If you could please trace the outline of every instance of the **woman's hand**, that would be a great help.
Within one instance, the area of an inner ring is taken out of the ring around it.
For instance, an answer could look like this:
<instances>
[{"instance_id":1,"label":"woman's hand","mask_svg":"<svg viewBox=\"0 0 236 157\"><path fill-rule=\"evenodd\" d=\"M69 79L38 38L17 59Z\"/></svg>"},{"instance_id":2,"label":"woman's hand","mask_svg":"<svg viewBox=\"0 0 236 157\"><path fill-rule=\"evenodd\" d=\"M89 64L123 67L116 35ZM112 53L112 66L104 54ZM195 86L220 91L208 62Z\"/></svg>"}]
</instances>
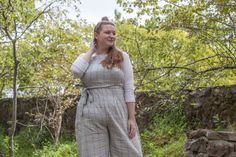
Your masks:
<instances>
[{"instance_id":1,"label":"woman's hand","mask_svg":"<svg viewBox=\"0 0 236 157\"><path fill-rule=\"evenodd\" d=\"M134 136L135 137L137 129L136 126L136 120L134 119L128 119L128 135L131 140Z\"/></svg>"},{"instance_id":2,"label":"woman's hand","mask_svg":"<svg viewBox=\"0 0 236 157\"><path fill-rule=\"evenodd\" d=\"M93 54L95 52L97 45L96 46L97 43L95 39L91 42L89 51Z\"/></svg>"},{"instance_id":3,"label":"woman's hand","mask_svg":"<svg viewBox=\"0 0 236 157\"><path fill-rule=\"evenodd\" d=\"M95 53L96 49L95 43L93 42L91 42L89 50L85 53L84 58L87 62L89 62L91 58L91 56Z\"/></svg>"}]
</instances>

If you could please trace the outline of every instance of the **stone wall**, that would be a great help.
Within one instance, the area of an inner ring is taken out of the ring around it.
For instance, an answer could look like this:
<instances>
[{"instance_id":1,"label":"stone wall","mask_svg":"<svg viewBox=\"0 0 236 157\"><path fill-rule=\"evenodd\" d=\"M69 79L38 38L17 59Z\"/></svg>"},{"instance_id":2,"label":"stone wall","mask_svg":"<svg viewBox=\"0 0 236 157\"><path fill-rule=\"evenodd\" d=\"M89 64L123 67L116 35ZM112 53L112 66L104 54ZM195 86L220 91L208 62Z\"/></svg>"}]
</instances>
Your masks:
<instances>
[{"instance_id":1,"label":"stone wall","mask_svg":"<svg viewBox=\"0 0 236 157\"><path fill-rule=\"evenodd\" d=\"M184 103L185 112L187 117L187 121L193 130L196 122L202 125L197 128L213 128L218 126L216 125L221 125L236 124L236 85L231 86L227 86L204 88L200 88L194 91L185 91L181 93L179 91L179 96L181 99L181 95L187 95L187 98ZM137 93L136 111L137 113L136 118L141 131L151 122L153 117L166 111L166 104L176 105L183 104L182 99L180 103L180 101L170 100L171 96L170 92L158 92L155 91L147 93L148 92ZM41 113L43 114L45 110L45 107L47 107L47 113L49 115L53 108L53 103L52 98L40 97L35 97L33 98L18 98L18 113L17 118L19 122L17 126L19 128L21 127L20 123L26 125L30 122L30 119L33 119L35 114ZM9 127L7 123L10 119L12 117L11 114L12 99L0 99L0 124L7 128ZM73 102L70 108L66 109L64 113L62 122L63 128L73 131L74 130L75 110L76 102ZM77 100L80 98L74 95L69 97L77 97L73 100Z\"/></svg>"},{"instance_id":2,"label":"stone wall","mask_svg":"<svg viewBox=\"0 0 236 157\"><path fill-rule=\"evenodd\" d=\"M193 126L192 130L193 129L200 128L206 128L210 129L215 128L221 126L221 127L225 127L229 125L236 124L236 85L232 85L234 86L224 86L205 88L200 88L194 91L190 91L187 99L185 102L185 112L188 120L189 126ZM196 124L199 123L199 125Z\"/></svg>"},{"instance_id":3,"label":"stone wall","mask_svg":"<svg viewBox=\"0 0 236 157\"><path fill-rule=\"evenodd\" d=\"M58 97L54 96L49 96L51 97L35 97L18 98L17 101L17 120L16 131L18 131L22 128L27 127L40 127L40 126L42 122L44 126L55 121L51 118L54 118L55 112L58 112L57 108L55 107L57 103L59 103ZM59 99L63 104L62 99L70 99L71 103L68 107L63 114L63 119L62 124L63 128L73 131L74 131L74 121L76 110L76 103L79 99L79 97L74 95L69 95L67 96ZM0 99L0 126L4 127L5 128L10 128L11 126L9 125L12 117L12 99L10 98L6 98L4 99Z\"/></svg>"},{"instance_id":4,"label":"stone wall","mask_svg":"<svg viewBox=\"0 0 236 157\"><path fill-rule=\"evenodd\" d=\"M185 143L185 148L186 152L185 153L182 157L236 157L236 133L222 132L211 131L209 130L204 129L200 129L198 130L192 131L187 134L187 139Z\"/></svg>"},{"instance_id":5,"label":"stone wall","mask_svg":"<svg viewBox=\"0 0 236 157\"><path fill-rule=\"evenodd\" d=\"M17 123L17 131L18 131L23 127L27 126L28 125L39 125L34 121L40 118L37 117L45 113L47 117L50 117L50 114L53 113L53 108L54 102L52 97L35 97L33 98L19 98L17 99L18 103L17 108L17 121L20 123ZM136 116L139 127L140 125L140 130L142 130L148 125L152 118L156 115L158 108L158 101L160 100L160 96L156 96L156 97L148 95L147 93L139 93L137 96L136 110L137 114ZM73 97L74 100L69 108L66 109L63 115L62 127L69 131L74 131L74 127L76 110L76 101L78 101L80 97L78 96L71 96L69 97ZM4 127L5 128L9 128L9 121L11 121L12 113L11 109L12 105L12 100L11 98L7 98L5 99L0 99L0 125ZM44 119L45 121L48 119Z\"/></svg>"}]
</instances>

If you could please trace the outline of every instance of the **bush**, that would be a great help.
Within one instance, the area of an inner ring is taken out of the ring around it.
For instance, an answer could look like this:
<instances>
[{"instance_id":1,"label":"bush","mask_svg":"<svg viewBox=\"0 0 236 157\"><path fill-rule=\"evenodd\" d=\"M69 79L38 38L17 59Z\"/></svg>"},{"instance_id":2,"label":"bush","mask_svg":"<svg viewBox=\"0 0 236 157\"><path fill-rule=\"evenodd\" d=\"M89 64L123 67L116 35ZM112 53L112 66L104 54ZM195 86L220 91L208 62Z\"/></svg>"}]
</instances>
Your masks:
<instances>
[{"instance_id":1,"label":"bush","mask_svg":"<svg viewBox=\"0 0 236 157\"><path fill-rule=\"evenodd\" d=\"M0 128L0 157L2 155L3 156L7 154L8 154L9 150L8 148L9 146L9 138L6 134L4 129L1 127Z\"/></svg>"},{"instance_id":2,"label":"bush","mask_svg":"<svg viewBox=\"0 0 236 157\"><path fill-rule=\"evenodd\" d=\"M146 129L141 135L141 140L144 154L148 157L154 157L158 155L158 157L166 157L164 156L179 157L183 152L183 146L185 135L186 130L187 132L186 116L185 118L184 112L181 106L176 106L167 112L161 115L157 115L154 119L149 128Z\"/></svg>"},{"instance_id":3,"label":"bush","mask_svg":"<svg viewBox=\"0 0 236 157\"><path fill-rule=\"evenodd\" d=\"M179 157L183 154L185 150L184 149L184 142L186 138L185 134L181 134L183 135L179 135L181 136L176 138L178 139L173 139L169 144L165 145L162 147L158 149L157 154L158 152L158 157L160 156L161 157Z\"/></svg>"},{"instance_id":4,"label":"bush","mask_svg":"<svg viewBox=\"0 0 236 157\"><path fill-rule=\"evenodd\" d=\"M39 150L35 151L34 156L35 157L77 157L78 155L77 156L76 142L74 141L66 141L68 142L64 142L57 146L56 145L52 145L52 144L44 146L43 149L44 150Z\"/></svg>"},{"instance_id":5,"label":"bush","mask_svg":"<svg viewBox=\"0 0 236 157\"><path fill-rule=\"evenodd\" d=\"M18 147L18 149L15 154L16 157L32 157L34 151L38 149L42 149L44 145L49 144L47 143L52 143L52 140L50 135L48 131L45 129L40 130L39 128L34 128L28 127L30 128L25 128L20 131L15 137L15 143L17 143Z\"/></svg>"}]
</instances>

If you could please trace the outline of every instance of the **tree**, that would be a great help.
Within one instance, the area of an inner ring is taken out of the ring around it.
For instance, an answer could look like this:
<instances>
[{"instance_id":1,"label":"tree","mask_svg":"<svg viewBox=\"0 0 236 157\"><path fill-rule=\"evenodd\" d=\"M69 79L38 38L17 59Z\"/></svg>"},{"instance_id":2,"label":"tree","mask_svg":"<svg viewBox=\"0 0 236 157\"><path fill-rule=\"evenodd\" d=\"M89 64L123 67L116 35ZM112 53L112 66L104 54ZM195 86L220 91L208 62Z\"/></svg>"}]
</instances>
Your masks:
<instances>
[{"instance_id":1,"label":"tree","mask_svg":"<svg viewBox=\"0 0 236 157\"><path fill-rule=\"evenodd\" d=\"M17 85L18 71L18 67L20 62L18 59L17 54L18 42L23 38L25 34L29 29L31 27L35 24L38 19L43 18L42 16L49 12L53 9L57 8L53 4L62 4L66 1L48 1L46 4L42 1L26 0L27 1L13 0L14 1L8 0L0 0L0 34L1 44L6 44L7 46L11 46L12 56L12 62L14 63L13 82L13 96L12 117L10 133L10 148L9 152L11 157L14 156L14 136L16 127L17 107ZM38 1L41 5L37 8L35 5ZM3 69L1 73L3 76L5 67L0 68ZM5 85L3 83L2 87L3 89Z\"/></svg>"},{"instance_id":2,"label":"tree","mask_svg":"<svg viewBox=\"0 0 236 157\"><path fill-rule=\"evenodd\" d=\"M235 21L235 1L230 0L225 3L225 1L170 1L139 1L137 0L133 1L119 0L118 3L122 5L127 12L132 12L135 8L138 9L137 13L138 19L145 15L147 16L144 24L140 24L133 30L136 30L132 37L137 37L144 33L139 33L141 28L146 29L148 34L146 38L136 38L137 51L142 53L142 55L146 55L142 47L143 43L149 42L150 48L148 53L151 57L148 61L146 57L139 56L141 61L144 63L143 66L141 79L146 78L150 71L159 71L161 76L158 80L154 78L154 79L148 82L152 83L155 79L159 83L164 76L168 76L167 81L171 78L181 78L178 84L179 86L196 88L202 86L235 84L235 71L236 67L235 56ZM152 60L154 54L159 53L156 51L162 51L162 55L156 57L161 57L160 63L163 60L163 64L158 67L151 63L149 68L146 66L149 61L159 60L157 59ZM154 37L159 34L163 34L163 30L168 36ZM186 40L179 40L181 34L185 36ZM176 32L180 32L172 36L169 32ZM188 42L189 46L185 47ZM163 50L164 46L167 51ZM160 45L156 45L162 41ZM184 48L184 52L180 50ZM179 56L174 55L179 53ZM164 82L167 83L165 78Z\"/></svg>"},{"instance_id":3,"label":"tree","mask_svg":"<svg viewBox=\"0 0 236 157\"><path fill-rule=\"evenodd\" d=\"M46 113L42 112L38 112L35 119L40 122L40 127L44 127L48 129L55 144L58 144L61 130L62 117L65 110L73 105L71 102L77 97L71 96L79 92L74 88L75 80L70 70L70 67L75 58L82 52L84 52L89 48L85 45L91 41L92 37L92 28L81 22L80 23L67 19L62 22L58 22L57 20L49 20L38 23L38 26L25 35L25 39L20 42L21 47L20 51L22 55L21 60L25 61L22 64L23 68L21 72L23 74L28 78L25 79L30 81L21 82L20 90L21 96L34 96L38 97L41 96L46 97L53 103L53 107L47 108ZM44 90L38 90L39 88L47 90L46 94ZM44 29L42 34L41 30L42 26ZM32 66L28 66L29 62ZM30 88L35 87L37 88Z\"/></svg>"}]
</instances>

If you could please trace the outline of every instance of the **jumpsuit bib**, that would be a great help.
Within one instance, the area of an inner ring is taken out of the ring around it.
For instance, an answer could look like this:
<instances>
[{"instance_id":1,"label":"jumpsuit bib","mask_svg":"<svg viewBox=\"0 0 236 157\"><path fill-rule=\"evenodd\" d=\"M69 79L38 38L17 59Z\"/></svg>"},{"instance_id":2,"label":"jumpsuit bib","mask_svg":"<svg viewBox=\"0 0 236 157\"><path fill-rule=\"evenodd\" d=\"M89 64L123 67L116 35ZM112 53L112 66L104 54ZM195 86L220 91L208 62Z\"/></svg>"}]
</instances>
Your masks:
<instances>
[{"instance_id":1,"label":"jumpsuit bib","mask_svg":"<svg viewBox=\"0 0 236 157\"><path fill-rule=\"evenodd\" d=\"M142 153L139 134L138 130L133 140L128 137L128 130L127 126L128 118L128 113L126 104L124 96L124 90L123 86L124 82L124 74L122 70L116 67L109 69L104 68L100 63L107 55L103 54L101 55L93 56L89 65L86 71L81 79L82 84L81 92L81 96L77 106L75 126L77 145L78 143L79 157L143 157Z\"/></svg>"}]
</instances>

